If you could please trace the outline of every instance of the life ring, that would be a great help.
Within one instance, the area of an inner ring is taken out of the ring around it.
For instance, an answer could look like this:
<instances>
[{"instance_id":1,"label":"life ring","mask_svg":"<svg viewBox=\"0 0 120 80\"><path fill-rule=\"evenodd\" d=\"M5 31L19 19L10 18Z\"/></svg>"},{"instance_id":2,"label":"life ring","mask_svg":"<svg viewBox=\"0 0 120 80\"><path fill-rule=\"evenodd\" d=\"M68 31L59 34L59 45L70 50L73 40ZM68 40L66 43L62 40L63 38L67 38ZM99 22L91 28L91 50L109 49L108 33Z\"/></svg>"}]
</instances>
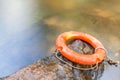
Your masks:
<instances>
[{"instance_id":1,"label":"life ring","mask_svg":"<svg viewBox=\"0 0 120 80\"><path fill-rule=\"evenodd\" d=\"M79 32L72 31L68 32L65 32L59 35L56 40L56 46L59 51L63 56L71 61L72 61L79 64L87 65L91 65L96 64L101 62L105 59L106 55L106 52L104 46L100 43L102 42L100 42L95 38L90 35L89 35L85 33ZM70 40L71 39L79 39L84 41L88 43L95 48L94 54L86 54L88 55L84 54L80 54L74 51L69 48L68 47L66 43L69 39Z\"/></svg>"}]
</instances>

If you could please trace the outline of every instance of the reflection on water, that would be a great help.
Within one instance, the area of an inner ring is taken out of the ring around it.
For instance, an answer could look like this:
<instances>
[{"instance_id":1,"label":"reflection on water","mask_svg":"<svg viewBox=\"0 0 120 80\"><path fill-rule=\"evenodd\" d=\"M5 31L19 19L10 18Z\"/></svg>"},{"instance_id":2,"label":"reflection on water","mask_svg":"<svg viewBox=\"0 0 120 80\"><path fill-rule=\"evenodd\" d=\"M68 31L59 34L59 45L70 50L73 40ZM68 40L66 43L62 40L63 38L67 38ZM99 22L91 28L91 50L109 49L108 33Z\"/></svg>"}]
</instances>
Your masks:
<instances>
[{"instance_id":1,"label":"reflection on water","mask_svg":"<svg viewBox=\"0 0 120 80\"><path fill-rule=\"evenodd\" d=\"M0 8L1 11L0 16L0 49L0 77L2 77L10 74L23 67L24 66L29 65L36 61L41 57L47 53L46 49L46 47L47 44L44 32L45 33L44 25L40 24L42 23L36 24L30 24L33 22L32 15L34 14L32 14L34 10L33 11L31 10L35 8L34 7L30 5L33 3L31 2L27 2L20 0L2 0L1 2L2 4ZM30 8L29 8L30 6L32 7Z\"/></svg>"},{"instance_id":2,"label":"reflection on water","mask_svg":"<svg viewBox=\"0 0 120 80\"><path fill-rule=\"evenodd\" d=\"M55 49L55 40L58 35L63 32L73 30L78 31L85 32L94 36L97 38L104 44L108 51L107 55L111 57L113 59L118 60L120 61L120 30L119 25L120 27L120 21L119 0L110 1L106 0L102 1L94 0L76 0L78 1L70 0L31 0L27 1L19 0L1 0L0 3L1 3L0 8L1 13L0 14L0 55L0 65L1 63L0 70L0 77L3 76L7 75L14 72L20 68L26 65L28 65L34 62L40 57L46 53L50 53L54 51ZM112 66L107 65L102 77L101 80L107 80L107 79L111 80L115 79L118 80L120 77L120 69ZM111 78L108 78L110 74Z\"/></svg>"}]
</instances>

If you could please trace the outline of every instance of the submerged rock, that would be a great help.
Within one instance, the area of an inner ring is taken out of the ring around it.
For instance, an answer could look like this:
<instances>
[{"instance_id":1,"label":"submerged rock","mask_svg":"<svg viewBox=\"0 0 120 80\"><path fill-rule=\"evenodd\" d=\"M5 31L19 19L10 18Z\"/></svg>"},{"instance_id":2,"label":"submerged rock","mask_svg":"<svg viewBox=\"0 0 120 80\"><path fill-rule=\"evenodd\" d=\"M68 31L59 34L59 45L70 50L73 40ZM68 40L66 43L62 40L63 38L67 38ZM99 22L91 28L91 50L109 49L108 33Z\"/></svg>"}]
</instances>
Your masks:
<instances>
[{"instance_id":1,"label":"submerged rock","mask_svg":"<svg viewBox=\"0 0 120 80\"><path fill-rule=\"evenodd\" d=\"M80 70L76 69L71 67L63 62L59 61L55 56L55 54L50 55L52 56L46 57L44 58L39 60L35 63L22 69L11 75L3 79L6 80L98 80L101 76L104 70L104 64L102 63L100 63L98 69L96 70L86 70L88 71ZM75 40L71 42L68 45L68 47L77 52L80 53L84 54L93 53L94 49L91 46L84 42L80 40ZM76 63L74 63L68 60L61 55L59 54L58 56L70 64L74 66L81 67L81 66L83 67L86 65L80 65Z\"/></svg>"}]
</instances>

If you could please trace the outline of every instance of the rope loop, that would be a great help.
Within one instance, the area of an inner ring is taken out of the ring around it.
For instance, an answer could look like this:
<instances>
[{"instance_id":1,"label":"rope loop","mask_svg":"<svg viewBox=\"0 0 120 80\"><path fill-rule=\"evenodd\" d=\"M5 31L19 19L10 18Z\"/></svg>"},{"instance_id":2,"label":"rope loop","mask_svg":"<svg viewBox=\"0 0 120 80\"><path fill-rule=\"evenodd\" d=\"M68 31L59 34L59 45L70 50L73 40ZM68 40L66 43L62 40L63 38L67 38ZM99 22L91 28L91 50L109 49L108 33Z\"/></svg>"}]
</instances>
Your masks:
<instances>
[{"instance_id":1,"label":"rope loop","mask_svg":"<svg viewBox=\"0 0 120 80\"><path fill-rule=\"evenodd\" d=\"M98 61L95 65L95 66L90 65L92 66L88 68L81 67L77 67L72 65L64 60L58 56L58 53L61 53L56 49L55 53L55 57L59 60L63 62L69 66L76 69L83 70L98 70Z\"/></svg>"}]
</instances>

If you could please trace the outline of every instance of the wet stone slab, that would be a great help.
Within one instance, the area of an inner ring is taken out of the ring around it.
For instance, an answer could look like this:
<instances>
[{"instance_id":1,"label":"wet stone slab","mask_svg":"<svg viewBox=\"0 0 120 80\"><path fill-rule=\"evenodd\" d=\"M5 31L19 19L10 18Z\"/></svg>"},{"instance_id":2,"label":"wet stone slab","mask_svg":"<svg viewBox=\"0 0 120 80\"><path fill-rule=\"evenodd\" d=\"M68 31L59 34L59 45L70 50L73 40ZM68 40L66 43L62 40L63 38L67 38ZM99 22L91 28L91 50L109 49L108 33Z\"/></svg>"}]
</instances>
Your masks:
<instances>
[{"instance_id":1,"label":"wet stone slab","mask_svg":"<svg viewBox=\"0 0 120 80\"><path fill-rule=\"evenodd\" d=\"M6 80L99 80L100 76L101 77L104 70L104 64L102 63L99 64L98 70L86 70L88 71L80 70L76 69L69 66L63 62L62 62L55 57L55 54L51 54L53 55L46 57L39 60L35 63L22 69L11 75L3 79ZM85 52L87 55L88 51L91 52L95 51L94 50L91 46L82 41L78 40L73 41L70 45L68 45L71 49L75 50L80 53L81 51L84 55ZM76 63L74 63L68 60L61 55L59 54L58 56L60 57L70 64L74 66L81 67L81 66L84 67L88 67L86 66L80 65Z\"/></svg>"}]
</instances>

